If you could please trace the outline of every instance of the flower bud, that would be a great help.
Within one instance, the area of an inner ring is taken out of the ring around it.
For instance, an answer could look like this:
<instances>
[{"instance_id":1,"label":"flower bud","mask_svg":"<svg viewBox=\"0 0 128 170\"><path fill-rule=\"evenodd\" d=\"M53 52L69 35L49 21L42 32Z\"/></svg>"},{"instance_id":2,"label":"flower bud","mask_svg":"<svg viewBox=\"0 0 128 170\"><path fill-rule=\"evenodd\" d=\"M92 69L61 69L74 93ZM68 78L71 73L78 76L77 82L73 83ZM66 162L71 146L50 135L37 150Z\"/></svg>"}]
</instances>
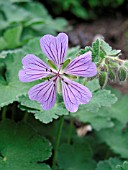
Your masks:
<instances>
[{"instance_id":1,"label":"flower bud","mask_svg":"<svg viewBox=\"0 0 128 170\"><path fill-rule=\"evenodd\" d=\"M120 81L125 81L127 77L127 73L124 67L120 67L118 71L118 77Z\"/></svg>"},{"instance_id":2,"label":"flower bud","mask_svg":"<svg viewBox=\"0 0 128 170\"><path fill-rule=\"evenodd\" d=\"M117 69L116 68L118 69L119 68L119 64L115 62L110 62L109 65L109 67Z\"/></svg>"},{"instance_id":3,"label":"flower bud","mask_svg":"<svg viewBox=\"0 0 128 170\"><path fill-rule=\"evenodd\" d=\"M103 71L104 72L100 72L99 77L99 83L102 89L103 88L106 86L108 80L108 76L107 72Z\"/></svg>"},{"instance_id":4,"label":"flower bud","mask_svg":"<svg viewBox=\"0 0 128 170\"><path fill-rule=\"evenodd\" d=\"M108 73L110 81L111 80L115 80L115 74L113 70L109 68Z\"/></svg>"}]
</instances>

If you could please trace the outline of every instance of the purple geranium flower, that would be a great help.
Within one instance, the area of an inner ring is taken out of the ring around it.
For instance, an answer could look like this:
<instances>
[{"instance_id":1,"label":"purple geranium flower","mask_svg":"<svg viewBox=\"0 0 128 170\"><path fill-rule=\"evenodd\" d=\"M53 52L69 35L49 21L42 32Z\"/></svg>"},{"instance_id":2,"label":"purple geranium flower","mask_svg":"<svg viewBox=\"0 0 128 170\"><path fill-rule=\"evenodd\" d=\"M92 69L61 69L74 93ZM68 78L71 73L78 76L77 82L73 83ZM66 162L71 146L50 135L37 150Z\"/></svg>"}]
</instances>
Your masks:
<instances>
[{"instance_id":1,"label":"purple geranium flower","mask_svg":"<svg viewBox=\"0 0 128 170\"><path fill-rule=\"evenodd\" d=\"M28 95L31 100L35 100L42 104L43 110L47 110L51 109L54 105L56 100L57 84L58 80L60 80L62 84L62 92L65 105L68 111L72 112L76 112L77 111L80 104L87 104L90 100L92 97L92 95L88 88L78 83L71 80L64 75L72 75L86 77L91 77L96 75L97 73L96 65L92 62L92 55L90 51L84 54L77 57L68 64L64 70L62 70L62 66L64 62L64 58L65 58L68 47L68 37L65 33L61 33L56 37L55 37L51 35L47 35L43 36L40 40L40 44L43 52L48 58L50 60L55 64L58 70L53 70L55 69L51 68L40 59L34 55L33 54L29 54L24 57L22 61L23 65L23 69L19 72L19 77L20 81L25 82L30 82L50 76L50 79L41 83L37 85L36 85L29 90Z\"/></svg>"}]
</instances>

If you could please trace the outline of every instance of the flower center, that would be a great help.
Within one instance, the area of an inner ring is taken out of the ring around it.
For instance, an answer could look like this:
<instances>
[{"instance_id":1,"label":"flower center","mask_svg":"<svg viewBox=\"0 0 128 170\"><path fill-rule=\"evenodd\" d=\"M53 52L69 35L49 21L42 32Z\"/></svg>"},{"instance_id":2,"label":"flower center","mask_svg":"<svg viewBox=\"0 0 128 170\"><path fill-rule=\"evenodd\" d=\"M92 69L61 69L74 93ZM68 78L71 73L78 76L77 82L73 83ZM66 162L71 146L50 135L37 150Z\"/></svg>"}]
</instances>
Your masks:
<instances>
[{"instance_id":1,"label":"flower center","mask_svg":"<svg viewBox=\"0 0 128 170\"><path fill-rule=\"evenodd\" d=\"M55 78L54 81L56 82L58 78L59 78L61 74L60 71L62 69L59 69L58 72L52 72L55 74Z\"/></svg>"}]
</instances>

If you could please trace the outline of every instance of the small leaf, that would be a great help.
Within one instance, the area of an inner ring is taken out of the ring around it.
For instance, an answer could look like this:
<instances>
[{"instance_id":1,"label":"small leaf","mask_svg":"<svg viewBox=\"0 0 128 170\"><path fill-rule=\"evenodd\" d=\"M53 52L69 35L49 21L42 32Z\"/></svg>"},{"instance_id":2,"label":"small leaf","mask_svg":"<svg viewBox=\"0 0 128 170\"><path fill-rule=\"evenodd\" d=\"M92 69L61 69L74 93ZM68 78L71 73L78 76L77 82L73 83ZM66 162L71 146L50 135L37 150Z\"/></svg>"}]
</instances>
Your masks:
<instances>
[{"instance_id":1,"label":"small leaf","mask_svg":"<svg viewBox=\"0 0 128 170\"><path fill-rule=\"evenodd\" d=\"M96 41L92 43L92 61L97 62L99 61L100 57L100 41L98 38Z\"/></svg>"},{"instance_id":2,"label":"small leaf","mask_svg":"<svg viewBox=\"0 0 128 170\"><path fill-rule=\"evenodd\" d=\"M101 40L101 48L104 52L106 55L111 56L119 56L119 55L121 52L121 50L112 50L112 47L107 43L103 40Z\"/></svg>"},{"instance_id":3,"label":"small leaf","mask_svg":"<svg viewBox=\"0 0 128 170\"><path fill-rule=\"evenodd\" d=\"M85 49L80 49L79 54L80 55L85 53L89 51L92 51L92 47L88 46L86 46Z\"/></svg>"},{"instance_id":4,"label":"small leaf","mask_svg":"<svg viewBox=\"0 0 128 170\"><path fill-rule=\"evenodd\" d=\"M101 47L103 51L104 51L106 55L111 51L112 51L112 47L107 43L103 40L101 40Z\"/></svg>"},{"instance_id":5,"label":"small leaf","mask_svg":"<svg viewBox=\"0 0 128 170\"><path fill-rule=\"evenodd\" d=\"M121 52L121 50L113 50L107 53L109 54L107 55L112 56L116 56L120 54Z\"/></svg>"}]
</instances>

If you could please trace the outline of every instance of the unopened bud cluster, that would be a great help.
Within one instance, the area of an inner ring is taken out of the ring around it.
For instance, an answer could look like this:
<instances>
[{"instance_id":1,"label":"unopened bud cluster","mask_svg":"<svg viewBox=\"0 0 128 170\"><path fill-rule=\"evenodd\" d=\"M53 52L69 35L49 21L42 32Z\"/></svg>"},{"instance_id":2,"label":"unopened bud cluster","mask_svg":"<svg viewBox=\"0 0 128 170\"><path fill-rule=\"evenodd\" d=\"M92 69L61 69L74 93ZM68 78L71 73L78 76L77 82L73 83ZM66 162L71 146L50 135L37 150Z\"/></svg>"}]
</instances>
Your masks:
<instances>
[{"instance_id":1,"label":"unopened bud cluster","mask_svg":"<svg viewBox=\"0 0 128 170\"><path fill-rule=\"evenodd\" d=\"M118 82L126 81L126 80L128 76L128 60L122 60L117 57L112 57L107 56L107 57L103 59L103 60L99 62L101 63L98 63L98 73L99 83L102 89L103 88L104 88L109 80L112 81L120 81Z\"/></svg>"}]
</instances>

